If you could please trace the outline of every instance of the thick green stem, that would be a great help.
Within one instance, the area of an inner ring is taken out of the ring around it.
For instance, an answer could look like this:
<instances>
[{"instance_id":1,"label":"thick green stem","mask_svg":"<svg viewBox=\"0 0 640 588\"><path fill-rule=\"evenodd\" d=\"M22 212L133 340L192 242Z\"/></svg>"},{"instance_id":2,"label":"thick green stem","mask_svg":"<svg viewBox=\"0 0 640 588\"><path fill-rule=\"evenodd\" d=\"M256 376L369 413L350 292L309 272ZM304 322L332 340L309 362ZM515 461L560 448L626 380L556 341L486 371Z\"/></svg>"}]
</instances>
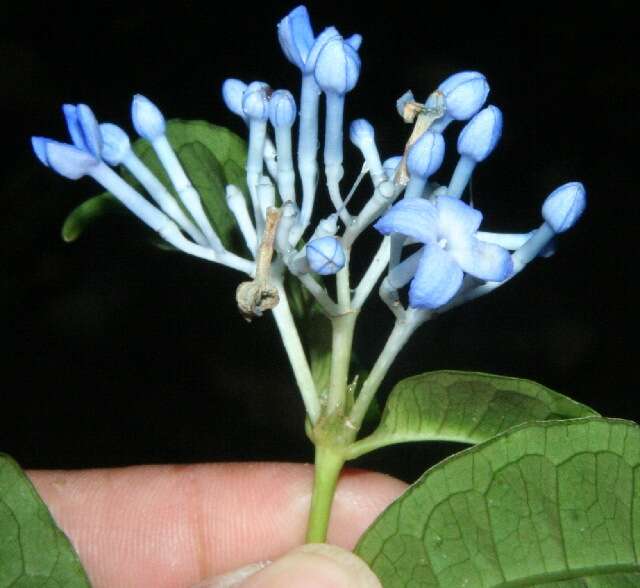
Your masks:
<instances>
[{"instance_id":1,"label":"thick green stem","mask_svg":"<svg viewBox=\"0 0 640 588\"><path fill-rule=\"evenodd\" d=\"M327 410L327 414L333 414L337 412L341 412L344 407L348 382L354 332L358 312L348 310L347 314L332 318L332 351L331 364L330 387Z\"/></svg>"},{"instance_id":2,"label":"thick green stem","mask_svg":"<svg viewBox=\"0 0 640 588\"><path fill-rule=\"evenodd\" d=\"M331 447L316 445L314 481L306 538L306 543L322 543L326 541L327 533L333 500L339 476L345 460L341 452Z\"/></svg>"},{"instance_id":3,"label":"thick green stem","mask_svg":"<svg viewBox=\"0 0 640 588\"><path fill-rule=\"evenodd\" d=\"M349 252L346 252L347 258L345 265L336 276L336 285L339 315L332 318L332 350L330 387L326 414L334 414L344 408L351 358L354 331L357 313L351 310L351 299L349 265Z\"/></svg>"}]
</instances>

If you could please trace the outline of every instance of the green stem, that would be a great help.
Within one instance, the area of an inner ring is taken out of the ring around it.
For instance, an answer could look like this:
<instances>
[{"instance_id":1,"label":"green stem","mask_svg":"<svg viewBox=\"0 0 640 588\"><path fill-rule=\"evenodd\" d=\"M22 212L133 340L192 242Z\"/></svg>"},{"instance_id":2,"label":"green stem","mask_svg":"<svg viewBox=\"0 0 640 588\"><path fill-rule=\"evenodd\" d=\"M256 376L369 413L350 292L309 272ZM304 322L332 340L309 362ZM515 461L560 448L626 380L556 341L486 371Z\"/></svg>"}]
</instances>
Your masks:
<instances>
[{"instance_id":1,"label":"green stem","mask_svg":"<svg viewBox=\"0 0 640 588\"><path fill-rule=\"evenodd\" d=\"M358 313L351 310L351 299L349 265L349 251L346 251L346 265L336 274L336 286L339 315L331 318L332 324L332 349L330 387L326 414L333 414L344 408L350 367L355 324Z\"/></svg>"},{"instance_id":2,"label":"green stem","mask_svg":"<svg viewBox=\"0 0 640 588\"><path fill-rule=\"evenodd\" d=\"M347 314L332 318L332 349L330 383L327 414L333 414L344 409L345 400L348 383L354 332L358 312L348 310Z\"/></svg>"},{"instance_id":3,"label":"green stem","mask_svg":"<svg viewBox=\"0 0 640 588\"><path fill-rule=\"evenodd\" d=\"M306 543L322 543L326 541L327 533L333 500L339 476L345 461L344 456L333 448L321 445L316 445L314 481L306 538Z\"/></svg>"},{"instance_id":4,"label":"green stem","mask_svg":"<svg viewBox=\"0 0 640 588\"><path fill-rule=\"evenodd\" d=\"M273 283L278 289L280 300L277 306L273 308L272 312L278 328L296 380L307 413L312 424L316 423L320 416L321 408L312 374L288 302L286 291L282 282L274 279Z\"/></svg>"},{"instance_id":5,"label":"green stem","mask_svg":"<svg viewBox=\"0 0 640 588\"><path fill-rule=\"evenodd\" d=\"M368 408L391 365L410 337L421 324L430 317L429 311L414 309L409 309L404 320L397 320L381 353L364 383L350 414L350 420L355 429L359 430Z\"/></svg>"}]
</instances>

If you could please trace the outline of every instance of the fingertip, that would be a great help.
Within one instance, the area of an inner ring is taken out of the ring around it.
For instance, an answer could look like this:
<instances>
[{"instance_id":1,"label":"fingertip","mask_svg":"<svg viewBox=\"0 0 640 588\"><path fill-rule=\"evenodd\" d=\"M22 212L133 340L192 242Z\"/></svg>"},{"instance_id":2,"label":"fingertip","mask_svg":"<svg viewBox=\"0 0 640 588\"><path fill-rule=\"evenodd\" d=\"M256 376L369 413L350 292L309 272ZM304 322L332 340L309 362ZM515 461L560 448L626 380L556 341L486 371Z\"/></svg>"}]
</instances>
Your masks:
<instances>
[{"instance_id":1,"label":"fingertip","mask_svg":"<svg viewBox=\"0 0 640 588\"><path fill-rule=\"evenodd\" d=\"M381 588L380 582L364 562L352 553L336 546L327 544L307 544L293 550L265 568L263 564L252 564L258 568L252 571L252 565L200 584L192 588L280 588L284 586L291 588Z\"/></svg>"}]
</instances>

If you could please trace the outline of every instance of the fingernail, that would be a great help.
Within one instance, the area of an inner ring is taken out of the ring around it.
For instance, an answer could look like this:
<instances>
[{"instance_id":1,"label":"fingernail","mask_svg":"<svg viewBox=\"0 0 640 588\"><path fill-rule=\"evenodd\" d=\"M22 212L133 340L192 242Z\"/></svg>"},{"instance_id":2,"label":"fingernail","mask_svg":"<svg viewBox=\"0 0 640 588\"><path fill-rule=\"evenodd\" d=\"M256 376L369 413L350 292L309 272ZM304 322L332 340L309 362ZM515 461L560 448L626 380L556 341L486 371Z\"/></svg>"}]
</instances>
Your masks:
<instances>
[{"instance_id":1,"label":"fingernail","mask_svg":"<svg viewBox=\"0 0 640 588\"><path fill-rule=\"evenodd\" d=\"M332 545L322 544L309 544L296 549L286 555L258 573L251 576L239 585L243 588L277 588L285 586L289 588L381 588L381 584L365 563L352 553Z\"/></svg>"},{"instance_id":2,"label":"fingernail","mask_svg":"<svg viewBox=\"0 0 640 588\"><path fill-rule=\"evenodd\" d=\"M194 588L235 588L241 586L246 579L263 569L271 563L270 561L264 561L247 565L225 575L205 580L191 587Z\"/></svg>"}]
</instances>

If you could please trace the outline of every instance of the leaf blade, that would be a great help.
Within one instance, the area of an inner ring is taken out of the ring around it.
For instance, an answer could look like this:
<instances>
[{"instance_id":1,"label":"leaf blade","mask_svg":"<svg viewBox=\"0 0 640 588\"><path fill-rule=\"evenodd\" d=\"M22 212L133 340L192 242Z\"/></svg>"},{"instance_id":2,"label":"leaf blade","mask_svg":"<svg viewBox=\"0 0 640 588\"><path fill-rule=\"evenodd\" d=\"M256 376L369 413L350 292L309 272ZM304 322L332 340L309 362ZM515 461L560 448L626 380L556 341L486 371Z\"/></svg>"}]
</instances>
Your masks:
<instances>
[{"instance_id":1,"label":"leaf blade","mask_svg":"<svg viewBox=\"0 0 640 588\"><path fill-rule=\"evenodd\" d=\"M534 586L566 588L601 587L619 588L636 585L640 579L640 495L636 490L640 481L640 426L628 421L595 417L528 423L517 426L482 444L462 451L430 469L400 498L390 506L364 534L354 551L372 567L385 587L471 586L480 588Z\"/></svg>"},{"instance_id":2,"label":"leaf blade","mask_svg":"<svg viewBox=\"0 0 640 588\"><path fill-rule=\"evenodd\" d=\"M532 381L482 373L442 370L418 375L401 381L394 387L387 400L379 426L370 436L355 443L350 450L349 457L356 457L380 447L397 443L419 441L450 441L466 443L480 443L514 426L527 421L598 416L594 410Z\"/></svg>"},{"instance_id":3,"label":"leaf blade","mask_svg":"<svg viewBox=\"0 0 640 588\"><path fill-rule=\"evenodd\" d=\"M100 217L111 212L122 211L123 209L119 202L110 193L106 192L88 199L79 205L68 215L63 224L62 231L62 237L64 241L68 243L76 241L81 235L87 227Z\"/></svg>"},{"instance_id":4,"label":"leaf blade","mask_svg":"<svg viewBox=\"0 0 640 588\"><path fill-rule=\"evenodd\" d=\"M0 453L0 588L7 588L11 586L21 586L31 588L62 586L66 588L90 588L89 582L76 553L64 533L59 529L31 483L14 460L8 456Z\"/></svg>"}]
</instances>

